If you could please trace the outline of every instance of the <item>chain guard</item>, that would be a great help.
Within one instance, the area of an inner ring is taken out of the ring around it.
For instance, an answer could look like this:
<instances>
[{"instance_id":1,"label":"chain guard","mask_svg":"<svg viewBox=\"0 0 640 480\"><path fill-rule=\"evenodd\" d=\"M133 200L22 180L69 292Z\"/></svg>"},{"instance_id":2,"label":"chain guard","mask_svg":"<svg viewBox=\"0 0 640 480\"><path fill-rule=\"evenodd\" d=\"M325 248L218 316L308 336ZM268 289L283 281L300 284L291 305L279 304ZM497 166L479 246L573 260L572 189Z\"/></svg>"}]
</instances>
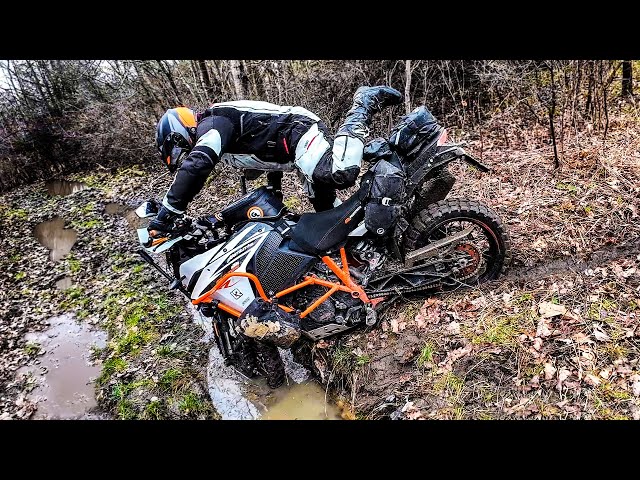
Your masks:
<instances>
[{"instance_id":1,"label":"chain guard","mask_svg":"<svg viewBox=\"0 0 640 480\"><path fill-rule=\"evenodd\" d=\"M476 271L470 272L466 263L475 259L465 250L456 249L457 245L451 245L437 255L417 266L401 269L392 273L369 279L365 290L369 298L377 298L392 295L403 295L441 287L454 282L460 282L473 277ZM412 277L418 277L416 282L412 286ZM462 261L463 267L459 266Z\"/></svg>"}]
</instances>

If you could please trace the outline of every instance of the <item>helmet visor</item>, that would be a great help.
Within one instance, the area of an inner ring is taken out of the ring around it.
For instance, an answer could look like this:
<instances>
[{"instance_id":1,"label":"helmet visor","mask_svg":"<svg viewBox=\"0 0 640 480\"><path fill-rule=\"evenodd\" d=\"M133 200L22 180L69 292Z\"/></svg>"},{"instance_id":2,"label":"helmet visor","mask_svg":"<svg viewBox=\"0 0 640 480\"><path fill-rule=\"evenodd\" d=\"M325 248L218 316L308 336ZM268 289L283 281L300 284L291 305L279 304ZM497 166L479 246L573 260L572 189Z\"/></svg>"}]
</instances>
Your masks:
<instances>
[{"instance_id":1,"label":"helmet visor","mask_svg":"<svg viewBox=\"0 0 640 480\"><path fill-rule=\"evenodd\" d=\"M165 139L160 150L163 161L171 172L173 172L178 169L181 162L190 149L187 141L179 134L175 132L171 132Z\"/></svg>"}]
</instances>

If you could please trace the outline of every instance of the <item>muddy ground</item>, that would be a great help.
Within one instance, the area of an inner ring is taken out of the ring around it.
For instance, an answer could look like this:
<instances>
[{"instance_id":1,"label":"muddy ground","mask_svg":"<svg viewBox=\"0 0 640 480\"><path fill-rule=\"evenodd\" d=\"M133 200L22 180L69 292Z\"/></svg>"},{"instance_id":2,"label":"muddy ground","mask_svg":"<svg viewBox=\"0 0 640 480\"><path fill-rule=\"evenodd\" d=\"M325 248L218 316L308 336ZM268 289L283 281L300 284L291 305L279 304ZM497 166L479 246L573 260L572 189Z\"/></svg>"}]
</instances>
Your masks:
<instances>
[{"instance_id":1,"label":"muddy ground","mask_svg":"<svg viewBox=\"0 0 640 480\"><path fill-rule=\"evenodd\" d=\"M493 283L420 299L404 298L384 311L380 327L315 345L315 359L321 381L343 409L342 417L374 419L640 418L640 396L638 308L640 304L640 261L638 213L640 206L640 140L634 120L613 119L605 143L601 134L583 132L564 140L562 168L555 170L545 130L469 138L469 149L494 169L489 175L457 166L458 182L450 196L478 199L492 207L504 220L511 235L514 262L507 276ZM62 316L106 334L104 345L96 345L86 363L95 365L96 404L78 418L219 418L208 394L207 371L209 344L178 293L166 291L166 283L137 258L133 210L145 198L162 196L172 180L158 164L111 172L101 170L68 178L84 185L69 195L58 195L43 182L10 192L0 198L0 234L3 244L0 257L0 409L2 418L39 418L38 395L46 339L37 336L52 329ZM189 207L193 216L211 212L240 196L237 179L215 172L204 191ZM296 179L288 173L284 194L290 208L301 212L309 208Z\"/></svg>"}]
</instances>

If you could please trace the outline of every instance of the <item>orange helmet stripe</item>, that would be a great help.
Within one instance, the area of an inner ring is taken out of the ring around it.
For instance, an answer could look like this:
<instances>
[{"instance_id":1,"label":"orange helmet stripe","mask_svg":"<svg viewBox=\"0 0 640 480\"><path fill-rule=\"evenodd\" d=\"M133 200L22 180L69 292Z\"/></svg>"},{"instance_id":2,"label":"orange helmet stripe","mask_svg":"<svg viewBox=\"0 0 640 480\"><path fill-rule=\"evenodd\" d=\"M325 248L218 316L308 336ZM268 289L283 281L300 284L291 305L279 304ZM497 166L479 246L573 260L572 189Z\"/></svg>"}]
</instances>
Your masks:
<instances>
[{"instance_id":1,"label":"orange helmet stripe","mask_svg":"<svg viewBox=\"0 0 640 480\"><path fill-rule=\"evenodd\" d=\"M183 124L188 127L196 127L196 120L192 110L185 107L176 107L175 110Z\"/></svg>"}]
</instances>

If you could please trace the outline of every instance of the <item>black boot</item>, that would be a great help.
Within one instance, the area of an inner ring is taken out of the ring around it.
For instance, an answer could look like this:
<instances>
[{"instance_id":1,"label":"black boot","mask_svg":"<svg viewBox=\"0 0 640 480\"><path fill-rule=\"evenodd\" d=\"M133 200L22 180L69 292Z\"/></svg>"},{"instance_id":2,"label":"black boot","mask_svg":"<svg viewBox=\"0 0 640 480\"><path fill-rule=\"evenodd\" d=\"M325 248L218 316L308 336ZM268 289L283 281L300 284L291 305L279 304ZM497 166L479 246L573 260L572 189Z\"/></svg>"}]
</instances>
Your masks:
<instances>
[{"instance_id":1,"label":"black boot","mask_svg":"<svg viewBox=\"0 0 640 480\"><path fill-rule=\"evenodd\" d=\"M353 136L358 138L364 142L368 135L368 128L371 122L373 115L379 112L385 107L402 103L402 94L398 91L390 87L381 85L382 86L363 86L358 88L354 95L352 108L348 111L344 121L338 130L336 136L343 135Z\"/></svg>"}]
</instances>

